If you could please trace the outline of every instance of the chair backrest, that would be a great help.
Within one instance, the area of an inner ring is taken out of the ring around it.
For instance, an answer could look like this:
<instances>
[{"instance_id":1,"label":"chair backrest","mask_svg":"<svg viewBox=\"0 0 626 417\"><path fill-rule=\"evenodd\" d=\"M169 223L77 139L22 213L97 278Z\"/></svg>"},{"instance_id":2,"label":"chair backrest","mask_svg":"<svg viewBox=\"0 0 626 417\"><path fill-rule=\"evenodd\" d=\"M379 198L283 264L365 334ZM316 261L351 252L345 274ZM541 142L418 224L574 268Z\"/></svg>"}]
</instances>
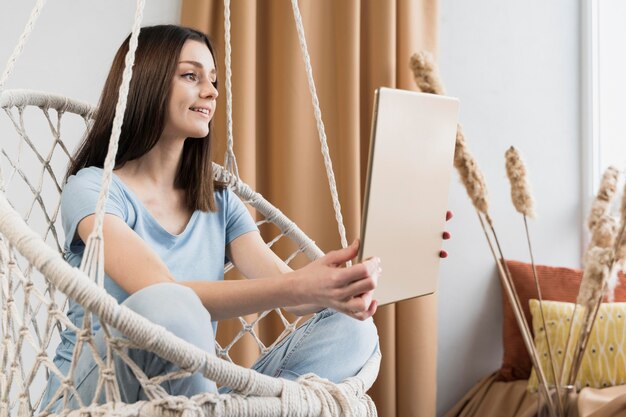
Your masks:
<instances>
[{"instance_id":1,"label":"chair backrest","mask_svg":"<svg viewBox=\"0 0 626 417\"><path fill-rule=\"evenodd\" d=\"M0 105L8 117L0 119L0 190L33 230L57 251L62 252L64 239L60 216L60 197L66 170L72 154L89 126L95 109L88 104L55 95L23 90L6 90L0 97ZM7 404L7 413L18 408L31 411L37 408L50 372L58 371L52 362L62 328L69 322L65 313L68 297L56 289L12 248L0 233L0 304L2 308L0 326L0 404ZM312 259L323 254L312 241L292 222L257 193L216 164L216 176L228 182L239 197L255 209L259 225L264 235L273 236L268 243L270 247L287 235L290 241L286 243L288 263L301 253ZM231 361L230 352L241 344L256 346L259 353L264 352L284 336L294 330L298 320L275 310L219 324L217 355ZM259 326L260 321L272 323L270 331L264 331ZM226 273L233 268L230 264L225 267Z\"/></svg>"}]
</instances>

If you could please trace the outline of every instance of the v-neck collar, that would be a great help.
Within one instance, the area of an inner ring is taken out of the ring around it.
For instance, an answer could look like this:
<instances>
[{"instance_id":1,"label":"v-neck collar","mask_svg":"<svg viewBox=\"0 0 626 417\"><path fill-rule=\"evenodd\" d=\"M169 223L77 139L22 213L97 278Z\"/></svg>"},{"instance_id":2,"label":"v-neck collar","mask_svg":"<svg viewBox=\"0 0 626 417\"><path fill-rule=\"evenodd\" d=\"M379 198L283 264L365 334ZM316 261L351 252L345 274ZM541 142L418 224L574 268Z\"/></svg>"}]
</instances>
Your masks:
<instances>
[{"instance_id":1,"label":"v-neck collar","mask_svg":"<svg viewBox=\"0 0 626 417\"><path fill-rule=\"evenodd\" d=\"M200 210L195 210L192 214L183 230L180 234L174 234L170 232L162 226L147 208L136 194L117 174L113 173L113 179L135 200L137 205L143 210L146 215L146 217L160 233L172 239L178 239L187 234L194 224Z\"/></svg>"}]
</instances>

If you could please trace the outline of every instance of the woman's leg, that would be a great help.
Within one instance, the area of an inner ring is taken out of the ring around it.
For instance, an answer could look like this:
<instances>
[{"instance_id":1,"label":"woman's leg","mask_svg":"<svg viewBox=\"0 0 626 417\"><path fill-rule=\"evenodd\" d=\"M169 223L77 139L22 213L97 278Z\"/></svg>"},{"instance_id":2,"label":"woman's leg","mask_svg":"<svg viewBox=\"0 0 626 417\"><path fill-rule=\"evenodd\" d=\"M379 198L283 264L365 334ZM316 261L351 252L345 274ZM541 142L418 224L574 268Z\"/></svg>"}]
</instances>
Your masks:
<instances>
[{"instance_id":1,"label":"woman's leg","mask_svg":"<svg viewBox=\"0 0 626 417\"><path fill-rule=\"evenodd\" d=\"M377 331L372 319L360 321L329 309L325 309L317 314L288 336L275 347L257 360L253 367L257 371L267 375L294 380L305 373L312 373L337 383L347 378L357 374L378 347L378 338Z\"/></svg>"},{"instance_id":2,"label":"woman's leg","mask_svg":"<svg viewBox=\"0 0 626 417\"><path fill-rule=\"evenodd\" d=\"M147 287L129 296L122 304L156 324L162 326L179 337L204 350L214 354L215 350L214 336L210 316L193 290L175 283L163 283ZM79 358L74 379L78 392L84 404L89 404L95 394L99 371L91 352L84 347ZM123 402L130 403L147 399L146 394L130 368L114 353L116 373ZM204 392L217 392L215 384L198 373L187 377L164 382L160 385L171 395L182 395L189 396ZM178 370L178 367L154 354L140 349L128 349L127 354L142 370L149 378ZM102 330L98 330L94 339L101 357L105 357L106 348ZM78 401L70 395L70 408L78 408ZM114 337L121 337L119 332L113 330ZM98 402L104 402L103 394Z\"/></svg>"}]
</instances>

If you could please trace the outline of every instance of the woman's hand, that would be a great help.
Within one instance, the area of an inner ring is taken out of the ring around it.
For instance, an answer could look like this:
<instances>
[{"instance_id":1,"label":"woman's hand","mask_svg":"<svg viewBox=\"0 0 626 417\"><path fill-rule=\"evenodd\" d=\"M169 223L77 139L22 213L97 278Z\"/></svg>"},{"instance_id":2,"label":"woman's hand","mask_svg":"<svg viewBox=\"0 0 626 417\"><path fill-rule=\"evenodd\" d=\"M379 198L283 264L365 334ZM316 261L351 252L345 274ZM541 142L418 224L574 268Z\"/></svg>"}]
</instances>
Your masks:
<instances>
[{"instance_id":1,"label":"woman's hand","mask_svg":"<svg viewBox=\"0 0 626 417\"><path fill-rule=\"evenodd\" d=\"M352 259L357 255L360 242L357 238L349 247L343 249L332 251L296 272L300 276L295 280L296 292L300 298L300 304L314 304L332 308L359 320L364 320L370 317L376 312L377 302L372 296L380 275L382 271L379 258L371 258L361 263L348 267L343 266L348 260Z\"/></svg>"},{"instance_id":2,"label":"woman's hand","mask_svg":"<svg viewBox=\"0 0 626 417\"><path fill-rule=\"evenodd\" d=\"M443 240L447 240L451 238L451 234L447 231L444 231L442 235ZM448 256L448 252L442 249L439 254L440 258L445 258ZM449 209L446 213L446 221L449 221L453 216L453 214Z\"/></svg>"}]
</instances>

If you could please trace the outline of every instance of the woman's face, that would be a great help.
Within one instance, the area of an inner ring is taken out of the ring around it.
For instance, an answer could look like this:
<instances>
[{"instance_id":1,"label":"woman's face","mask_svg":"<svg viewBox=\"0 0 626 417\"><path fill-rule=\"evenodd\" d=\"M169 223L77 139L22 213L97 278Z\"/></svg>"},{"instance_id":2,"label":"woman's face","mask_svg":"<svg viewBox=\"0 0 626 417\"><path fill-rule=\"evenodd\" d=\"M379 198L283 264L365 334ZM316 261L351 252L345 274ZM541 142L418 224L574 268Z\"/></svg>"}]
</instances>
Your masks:
<instances>
[{"instance_id":1,"label":"woman's face","mask_svg":"<svg viewBox=\"0 0 626 417\"><path fill-rule=\"evenodd\" d=\"M207 137L209 130L209 123L214 115L218 93L215 86L217 79L215 64L211 53L206 44L193 40L187 40L183 46L179 57L177 69L173 78L165 122L163 136L178 138L198 138Z\"/></svg>"}]
</instances>

